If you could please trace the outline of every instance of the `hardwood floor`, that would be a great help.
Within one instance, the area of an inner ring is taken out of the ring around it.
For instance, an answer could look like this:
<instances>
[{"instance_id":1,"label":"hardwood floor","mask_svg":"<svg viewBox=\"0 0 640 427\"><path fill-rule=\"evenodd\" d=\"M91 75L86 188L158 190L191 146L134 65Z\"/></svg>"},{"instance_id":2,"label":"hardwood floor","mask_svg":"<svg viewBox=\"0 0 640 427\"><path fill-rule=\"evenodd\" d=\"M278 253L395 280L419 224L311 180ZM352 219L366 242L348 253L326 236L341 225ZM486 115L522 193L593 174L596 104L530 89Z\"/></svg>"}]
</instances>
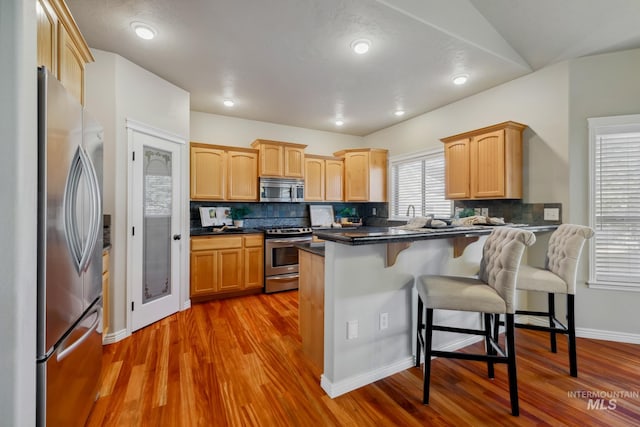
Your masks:
<instances>
[{"instance_id":1,"label":"hardwood floor","mask_svg":"<svg viewBox=\"0 0 640 427\"><path fill-rule=\"evenodd\" d=\"M569 377L565 338L560 337L558 354L547 352L547 336L537 332L517 330L518 373L521 417L511 417L505 365L497 366L495 380L486 379L486 365L477 362L437 359L433 361L430 405L422 405L422 369L412 368L331 400L319 386L319 373L302 353L297 320L297 291L266 295L259 295L199 304L135 333L131 337L104 348L103 377L99 398L87 422L87 426L414 426L433 425L446 426L477 425L621 426L640 425L640 346L578 338L579 378ZM628 394L612 400L605 397L598 409L594 409L595 397L589 404L588 393L616 393ZM582 397L570 394L584 391Z\"/></svg>"}]
</instances>

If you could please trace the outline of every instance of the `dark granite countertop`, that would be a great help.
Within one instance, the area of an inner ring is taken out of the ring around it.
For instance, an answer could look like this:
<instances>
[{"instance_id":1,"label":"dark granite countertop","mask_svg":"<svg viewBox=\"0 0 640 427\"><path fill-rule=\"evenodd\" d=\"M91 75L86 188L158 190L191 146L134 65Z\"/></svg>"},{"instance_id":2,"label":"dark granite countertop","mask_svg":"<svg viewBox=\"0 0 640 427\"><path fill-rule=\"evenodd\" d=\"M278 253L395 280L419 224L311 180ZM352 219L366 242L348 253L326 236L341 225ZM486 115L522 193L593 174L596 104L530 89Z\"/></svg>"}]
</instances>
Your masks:
<instances>
[{"instance_id":1,"label":"dark granite countertop","mask_svg":"<svg viewBox=\"0 0 640 427\"><path fill-rule=\"evenodd\" d=\"M258 229L252 228L228 228L220 232L220 227L208 227L204 228L190 229L190 236L211 236L241 234L251 234L258 233L263 234L263 231Z\"/></svg>"},{"instance_id":2,"label":"dark granite countertop","mask_svg":"<svg viewBox=\"0 0 640 427\"><path fill-rule=\"evenodd\" d=\"M314 242L310 243L302 243L294 245L298 248L298 249L306 251L311 253L317 255L324 257L325 255L325 246L323 242Z\"/></svg>"},{"instance_id":3,"label":"dark granite countertop","mask_svg":"<svg viewBox=\"0 0 640 427\"><path fill-rule=\"evenodd\" d=\"M422 240L437 239L457 237L472 237L491 234L492 229L496 226L485 226L480 225L476 226L453 227L440 229L434 228L435 229L426 228L410 230L390 227L362 227L356 230L343 230L339 229L323 230L314 231L314 235L323 240L350 245L362 245L383 243L404 242ZM559 226L555 224L537 225L530 225L518 224L510 225L508 224L504 226L514 226L534 232L534 233L552 231Z\"/></svg>"}]
</instances>

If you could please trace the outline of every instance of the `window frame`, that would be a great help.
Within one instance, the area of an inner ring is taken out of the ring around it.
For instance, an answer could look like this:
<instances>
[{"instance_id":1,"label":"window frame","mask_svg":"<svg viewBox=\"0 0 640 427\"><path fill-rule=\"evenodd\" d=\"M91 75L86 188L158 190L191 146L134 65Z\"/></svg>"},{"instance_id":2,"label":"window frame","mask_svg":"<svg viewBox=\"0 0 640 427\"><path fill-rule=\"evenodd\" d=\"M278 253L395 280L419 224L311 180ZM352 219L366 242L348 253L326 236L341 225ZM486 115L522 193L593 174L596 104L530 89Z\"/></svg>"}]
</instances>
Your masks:
<instances>
[{"instance_id":1,"label":"window frame","mask_svg":"<svg viewBox=\"0 0 640 427\"><path fill-rule=\"evenodd\" d=\"M406 221L412 217L404 215L393 215L395 205L396 191L394 184L394 166L397 164L422 159L433 156L440 155L444 163L444 147L441 148L438 148L392 156L389 159L389 163L388 168L389 172L388 176L389 202L388 219L394 221ZM454 205L452 200L450 200L450 211L449 216L453 216ZM443 194L445 194L444 181L446 178L446 172L443 176ZM420 212L416 208L416 216L420 216Z\"/></svg>"},{"instance_id":2,"label":"window frame","mask_svg":"<svg viewBox=\"0 0 640 427\"><path fill-rule=\"evenodd\" d=\"M595 230L596 234L595 238L589 243L589 274L587 282L589 288L610 290L640 292L640 282L599 280L596 261L596 256L598 229L596 221L596 177L598 172L596 168L596 144L599 136L621 134L640 133L640 114L630 115L590 118L587 119L589 131L589 205L589 225ZM636 236L631 234L640 240L640 235Z\"/></svg>"}]
</instances>

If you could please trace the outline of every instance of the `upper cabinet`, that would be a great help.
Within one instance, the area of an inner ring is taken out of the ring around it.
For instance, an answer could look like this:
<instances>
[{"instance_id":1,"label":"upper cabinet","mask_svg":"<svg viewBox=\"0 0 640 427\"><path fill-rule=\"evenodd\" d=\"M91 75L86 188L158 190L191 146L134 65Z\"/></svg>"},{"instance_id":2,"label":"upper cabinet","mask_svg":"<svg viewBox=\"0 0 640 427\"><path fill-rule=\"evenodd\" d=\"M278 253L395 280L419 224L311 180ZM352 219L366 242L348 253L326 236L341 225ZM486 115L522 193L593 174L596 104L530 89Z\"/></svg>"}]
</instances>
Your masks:
<instances>
[{"instance_id":1,"label":"upper cabinet","mask_svg":"<svg viewBox=\"0 0 640 427\"><path fill-rule=\"evenodd\" d=\"M197 143L191 143L190 152L190 199L195 200L225 200L258 201L258 181L257 177L258 163L258 151L236 147L228 147Z\"/></svg>"},{"instance_id":2,"label":"upper cabinet","mask_svg":"<svg viewBox=\"0 0 640 427\"><path fill-rule=\"evenodd\" d=\"M447 199L522 199L522 133L527 126L519 123L510 121L441 139L445 147L445 191Z\"/></svg>"},{"instance_id":3,"label":"upper cabinet","mask_svg":"<svg viewBox=\"0 0 640 427\"><path fill-rule=\"evenodd\" d=\"M349 149L334 153L334 156L344 158L344 201L363 202L387 202L387 156L388 150L380 149Z\"/></svg>"},{"instance_id":4,"label":"upper cabinet","mask_svg":"<svg viewBox=\"0 0 640 427\"><path fill-rule=\"evenodd\" d=\"M343 187L344 161L339 158L325 156L311 155L305 155L305 200L310 201L343 201Z\"/></svg>"},{"instance_id":5,"label":"upper cabinet","mask_svg":"<svg viewBox=\"0 0 640 427\"><path fill-rule=\"evenodd\" d=\"M37 26L37 64L45 66L80 102L84 105L84 65L94 59L69 10L63 0L36 0Z\"/></svg>"},{"instance_id":6,"label":"upper cabinet","mask_svg":"<svg viewBox=\"0 0 640 427\"><path fill-rule=\"evenodd\" d=\"M300 179L304 178L304 151L306 145L285 142L257 139L250 145L259 151L259 176L264 177L281 177L296 178Z\"/></svg>"}]
</instances>

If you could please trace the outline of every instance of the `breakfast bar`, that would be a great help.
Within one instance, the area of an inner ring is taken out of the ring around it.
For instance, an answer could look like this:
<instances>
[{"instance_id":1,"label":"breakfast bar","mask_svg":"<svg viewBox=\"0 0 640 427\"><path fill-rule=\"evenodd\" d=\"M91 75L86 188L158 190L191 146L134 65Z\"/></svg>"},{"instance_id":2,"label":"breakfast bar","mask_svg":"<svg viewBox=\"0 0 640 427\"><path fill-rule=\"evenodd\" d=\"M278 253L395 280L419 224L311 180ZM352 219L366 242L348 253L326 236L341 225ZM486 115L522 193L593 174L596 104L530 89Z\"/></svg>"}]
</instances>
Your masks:
<instances>
[{"instance_id":1,"label":"breakfast bar","mask_svg":"<svg viewBox=\"0 0 640 427\"><path fill-rule=\"evenodd\" d=\"M330 397L335 397L413 366L415 353L414 334L416 298L414 279L424 274L446 274L473 275L477 273L483 245L487 235L492 232L493 226L471 226L436 229L420 229L410 230L390 227L364 227L356 229L331 229L314 231L317 238L324 240L324 312L321 386ZM459 340L458 336L451 334L434 335L434 347L458 348L472 343ZM476 314L458 312L444 312L462 327L476 326L480 320ZM558 225L528 225L515 225L543 235L554 230ZM316 244L315 252L311 247L300 249L321 257ZM306 283L300 282L301 294ZM305 267L301 263L301 275ZM300 307L302 320L304 309Z\"/></svg>"}]
</instances>

